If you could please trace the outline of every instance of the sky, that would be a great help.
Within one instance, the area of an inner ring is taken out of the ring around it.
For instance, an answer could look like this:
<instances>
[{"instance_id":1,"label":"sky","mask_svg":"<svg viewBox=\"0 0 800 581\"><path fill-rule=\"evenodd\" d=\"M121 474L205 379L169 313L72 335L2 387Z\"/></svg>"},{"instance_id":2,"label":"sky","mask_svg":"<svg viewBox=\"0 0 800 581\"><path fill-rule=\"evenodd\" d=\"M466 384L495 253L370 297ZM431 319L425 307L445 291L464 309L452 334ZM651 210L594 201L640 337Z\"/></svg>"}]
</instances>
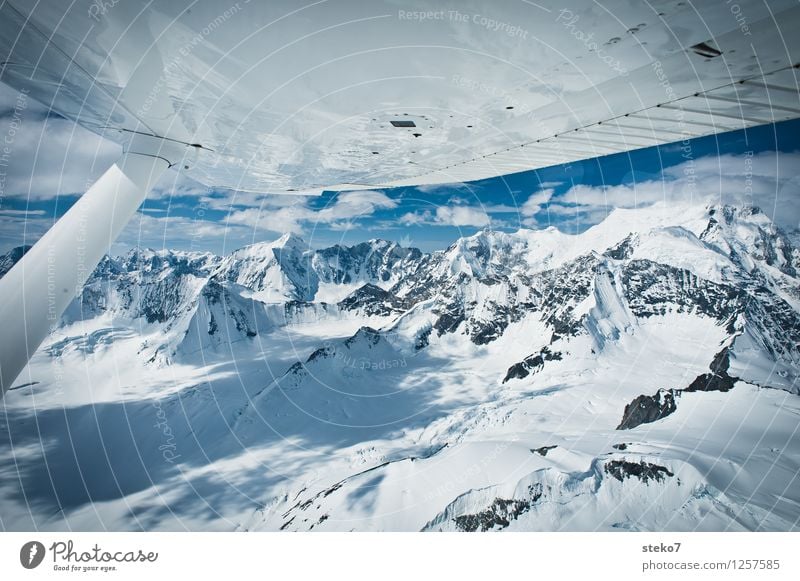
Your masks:
<instances>
[{"instance_id":1,"label":"sky","mask_svg":"<svg viewBox=\"0 0 800 581\"><path fill-rule=\"evenodd\" d=\"M270 195L213 190L169 169L110 252L119 255L134 246L228 253L247 244L273 240L290 231L302 237L313 248L340 243L351 244L374 238L384 238L429 251L445 248L458 238L486 228L512 232L522 228L538 229L552 227L574 234L602 221L616 207L632 208L660 202L756 205L787 231L800 228L800 119L593 159L467 183L338 193L326 192L319 196ZM22 244L33 244L120 155L121 149L0 83L0 253Z\"/></svg>"}]
</instances>

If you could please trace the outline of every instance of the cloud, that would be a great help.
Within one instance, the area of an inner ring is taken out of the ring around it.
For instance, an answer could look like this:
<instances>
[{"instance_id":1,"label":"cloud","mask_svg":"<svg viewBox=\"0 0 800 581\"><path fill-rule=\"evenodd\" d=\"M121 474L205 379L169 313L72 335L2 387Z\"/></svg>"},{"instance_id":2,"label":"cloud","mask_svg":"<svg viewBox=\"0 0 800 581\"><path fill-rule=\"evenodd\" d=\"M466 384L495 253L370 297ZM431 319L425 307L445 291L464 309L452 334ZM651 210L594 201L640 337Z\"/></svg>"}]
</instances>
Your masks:
<instances>
[{"instance_id":1,"label":"cloud","mask_svg":"<svg viewBox=\"0 0 800 581\"><path fill-rule=\"evenodd\" d=\"M0 253L4 253L13 247L24 244L34 244L54 223L52 218L34 217L30 217L23 215L0 215Z\"/></svg>"},{"instance_id":2,"label":"cloud","mask_svg":"<svg viewBox=\"0 0 800 581\"><path fill-rule=\"evenodd\" d=\"M705 203L759 206L780 226L795 229L800 223L800 179L796 170L800 167L800 153L765 152L757 154L710 156L688 161L662 170L662 179L640 181L633 184L603 186L575 185L562 195L550 200L547 212L552 215L592 217L598 221L613 208L632 208L650 205L657 202L675 203Z\"/></svg>"},{"instance_id":3,"label":"cloud","mask_svg":"<svg viewBox=\"0 0 800 581\"><path fill-rule=\"evenodd\" d=\"M193 217L154 215L141 211L132 218L109 252L116 255L122 253L132 246L155 248L179 248L187 250L206 251L222 253L241 247L254 241L254 233L252 229L238 224L228 224ZM0 215L0 254L19 244L33 244L53 226L54 220L48 212L48 216Z\"/></svg>"},{"instance_id":4,"label":"cloud","mask_svg":"<svg viewBox=\"0 0 800 581\"><path fill-rule=\"evenodd\" d=\"M554 195L554 189L550 187L535 192L519 207L506 204L490 204L470 205L465 199L455 196L450 198L447 205L438 206L435 211L427 210L420 212L408 212L400 217L399 221L406 226L417 225L449 226L462 227L468 226L481 227L492 225L499 227L508 225L504 220L493 216L497 214L514 214L521 215L523 224L536 227L537 223L533 216L542 210ZM551 187L558 183L547 182Z\"/></svg>"},{"instance_id":5,"label":"cloud","mask_svg":"<svg viewBox=\"0 0 800 581\"><path fill-rule=\"evenodd\" d=\"M781 181L796 177L798 173L798 161L800 161L800 152L783 152L768 151L755 154L726 154L718 156L708 156L697 159L691 164L699 176L733 176L742 178L747 175ZM665 168L663 173L666 177L679 178L686 175L686 168L691 163L685 163Z\"/></svg>"},{"instance_id":6,"label":"cloud","mask_svg":"<svg viewBox=\"0 0 800 581\"><path fill-rule=\"evenodd\" d=\"M594 206L631 208L643 205L648 205L668 198L674 201L683 201L687 197L683 195L674 195L669 198L668 193L671 188L670 184L663 181L649 181L645 182L639 182L634 185L594 186L579 184L574 186L558 199L559 202L565 202L573 205L590 207Z\"/></svg>"},{"instance_id":7,"label":"cloud","mask_svg":"<svg viewBox=\"0 0 800 581\"><path fill-rule=\"evenodd\" d=\"M554 192L554 188L546 188L532 194L522 205L520 209L523 224L530 226L536 226L537 222L534 216L544 209L545 205L552 199Z\"/></svg>"},{"instance_id":8,"label":"cloud","mask_svg":"<svg viewBox=\"0 0 800 581\"><path fill-rule=\"evenodd\" d=\"M540 182L537 186L541 189L539 190L553 189L563 184L563 182L561 181L544 181L546 182Z\"/></svg>"},{"instance_id":9,"label":"cloud","mask_svg":"<svg viewBox=\"0 0 800 581\"><path fill-rule=\"evenodd\" d=\"M551 219L556 227L564 231L580 231L584 228L598 223L605 219L614 208L605 206L592 206L568 205L550 204L546 209L546 218L537 220L535 225L538 227L549 226Z\"/></svg>"},{"instance_id":10,"label":"cloud","mask_svg":"<svg viewBox=\"0 0 800 581\"><path fill-rule=\"evenodd\" d=\"M269 208L265 209L251 208L232 212L228 217L227 222L246 226L252 229L262 230L279 233L290 232L298 234L303 233L303 223L309 220L314 213L305 206L298 205L277 209Z\"/></svg>"},{"instance_id":11,"label":"cloud","mask_svg":"<svg viewBox=\"0 0 800 581\"><path fill-rule=\"evenodd\" d=\"M489 225L491 221L488 214L482 209L474 206L442 206L436 209L435 218L436 222L443 225L454 226L458 227L469 226L483 227Z\"/></svg>"},{"instance_id":12,"label":"cloud","mask_svg":"<svg viewBox=\"0 0 800 581\"><path fill-rule=\"evenodd\" d=\"M278 208L297 205L305 205L313 196L309 196L293 194L268 194L252 192L243 192L223 190L213 190L198 198L198 202L210 209L228 211L245 208Z\"/></svg>"},{"instance_id":13,"label":"cloud","mask_svg":"<svg viewBox=\"0 0 800 581\"><path fill-rule=\"evenodd\" d=\"M194 197L199 200L209 196L214 190L200 183L186 175L172 169L168 169L161 177L148 193L148 198L152 200L157 200L175 197Z\"/></svg>"},{"instance_id":14,"label":"cloud","mask_svg":"<svg viewBox=\"0 0 800 581\"><path fill-rule=\"evenodd\" d=\"M406 213L399 218L399 222L406 226L430 224L434 222L434 215L429 209L421 212L410 212Z\"/></svg>"},{"instance_id":15,"label":"cloud","mask_svg":"<svg viewBox=\"0 0 800 581\"><path fill-rule=\"evenodd\" d=\"M512 206L502 205L483 205L451 204L437 207L435 211L427 210L406 213L399 218L399 222L405 226L427 225L431 226L474 227L485 227L491 225L500 226L504 225L503 220L491 218L491 214L517 213L519 209Z\"/></svg>"},{"instance_id":16,"label":"cloud","mask_svg":"<svg viewBox=\"0 0 800 581\"><path fill-rule=\"evenodd\" d=\"M39 201L53 199L63 195L82 194L123 154L121 146L90 131L71 121L52 114L47 107L0 82L0 141L8 150L1 149L4 178L0 183L0 196ZM149 199L158 200L176 196L207 197L214 190L179 172L169 169L147 194ZM217 201L229 204L233 199L241 206L258 206L265 195L227 192Z\"/></svg>"},{"instance_id":17,"label":"cloud","mask_svg":"<svg viewBox=\"0 0 800 581\"><path fill-rule=\"evenodd\" d=\"M520 207L512 205L504 204L481 204L480 208L487 214L493 214L497 213L501 214L506 213L519 213Z\"/></svg>"},{"instance_id":18,"label":"cloud","mask_svg":"<svg viewBox=\"0 0 800 581\"><path fill-rule=\"evenodd\" d=\"M70 121L49 114L48 110L23 94L0 84L0 102L3 108L0 118L0 137L4 145L3 155L5 178L1 183L0 195L37 200L53 198L65 194L83 193L121 154L120 146L102 138Z\"/></svg>"},{"instance_id":19,"label":"cloud","mask_svg":"<svg viewBox=\"0 0 800 581\"><path fill-rule=\"evenodd\" d=\"M0 216L6 216L15 217L20 216L24 217L31 216L40 216L45 215L46 212L43 210L22 210L4 209L0 211Z\"/></svg>"},{"instance_id":20,"label":"cloud","mask_svg":"<svg viewBox=\"0 0 800 581\"><path fill-rule=\"evenodd\" d=\"M390 198L381 191L363 190L343 193L338 195L334 204L317 212L315 220L325 223L330 223L340 220L348 220L364 216L370 215L379 209L393 209L398 205L397 201Z\"/></svg>"},{"instance_id":21,"label":"cloud","mask_svg":"<svg viewBox=\"0 0 800 581\"><path fill-rule=\"evenodd\" d=\"M115 249L133 246L156 248L173 248L178 247L191 250L207 250L219 247L218 240L224 240L226 246L233 248L242 246L250 241L252 231L239 225L227 225L223 223L189 217L175 216L153 216L139 212L129 223L123 231L115 245Z\"/></svg>"},{"instance_id":22,"label":"cloud","mask_svg":"<svg viewBox=\"0 0 800 581\"><path fill-rule=\"evenodd\" d=\"M433 193L431 194L446 192L459 189L469 189L471 188L470 184L463 182L451 182L453 183L433 184L422 184L414 187L417 191L424 193Z\"/></svg>"},{"instance_id":23,"label":"cloud","mask_svg":"<svg viewBox=\"0 0 800 581\"><path fill-rule=\"evenodd\" d=\"M252 228L281 233L287 232L302 233L306 226L323 224L336 229L351 228L353 221L373 215L377 210L395 209L399 203L379 191L364 190L342 193L332 198L332 204L320 209L310 208L307 204L307 198L296 197L291 205L277 206L269 206L270 200L266 200L266 207L258 208L250 208L234 211L228 216L228 222L247 226Z\"/></svg>"}]
</instances>

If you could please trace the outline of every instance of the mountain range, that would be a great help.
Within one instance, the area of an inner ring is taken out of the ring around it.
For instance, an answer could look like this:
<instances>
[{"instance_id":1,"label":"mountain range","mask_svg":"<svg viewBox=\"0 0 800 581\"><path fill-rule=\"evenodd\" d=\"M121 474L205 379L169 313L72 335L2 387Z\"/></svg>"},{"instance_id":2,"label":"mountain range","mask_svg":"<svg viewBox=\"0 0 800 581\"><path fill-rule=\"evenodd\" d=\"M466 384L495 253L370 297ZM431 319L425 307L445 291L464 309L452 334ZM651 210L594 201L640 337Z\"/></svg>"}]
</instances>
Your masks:
<instances>
[{"instance_id":1,"label":"mountain range","mask_svg":"<svg viewBox=\"0 0 800 581\"><path fill-rule=\"evenodd\" d=\"M318 530L793 530L799 523L800 405L800 248L755 207L657 205L633 210L615 209L603 222L575 236L551 228L510 233L484 230L431 254L383 240L314 249L292 233L221 256L197 252L139 249L103 260L6 399L0 422L0 466L0 497L4 528ZM21 246L0 259L0 276L26 252Z\"/></svg>"}]
</instances>

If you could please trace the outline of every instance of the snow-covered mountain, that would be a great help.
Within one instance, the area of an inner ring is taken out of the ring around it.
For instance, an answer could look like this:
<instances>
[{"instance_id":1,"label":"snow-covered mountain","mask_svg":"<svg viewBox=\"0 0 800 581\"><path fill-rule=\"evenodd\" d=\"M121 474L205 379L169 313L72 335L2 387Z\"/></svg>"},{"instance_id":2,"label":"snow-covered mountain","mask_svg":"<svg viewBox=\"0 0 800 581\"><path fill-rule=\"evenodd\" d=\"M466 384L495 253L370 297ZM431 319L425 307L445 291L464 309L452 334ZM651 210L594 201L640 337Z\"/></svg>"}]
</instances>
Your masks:
<instances>
[{"instance_id":1,"label":"snow-covered mountain","mask_svg":"<svg viewBox=\"0 0 800 581\"><path fill-rule=\"evenodd\" d=\"M576 236L550 229L509 233L482 231L430 255L383 240L313 250L294 234L244 248L225 257L185 252L139 250L104 260L21 379L7 397L2 441L31 448L16 460L32 468L48 462L52 486L19 479L17 466L0 459L3 511L22 490L35 495L42 514L9 513L8 522L41 528L110 526L118 528L227 528L281 530L661 530L796 529L800 492L792 483L800 457L797 417L800 412L800 249L757 208L658 206L613 212L601 223ZM106 453L99 469L95 458L111 442L122 455L138 454L135 466ZM82 453L64 458L61 440L67 431ZM41 437L56 443L42 450L31 443ZM0 264L13 263L23 252L15 249Z\"/></svg>"},{"instance_id":2,"label":"snow-covered mountain","mask_svg":"<svg viewBox=\"0 0 800 581\"><path fill-rule=\"evenodd\" d=\"M265 302L280 302L288 300L328 302L338 302L347 294L365 284L371 284L383 287L390 286L402 278L423 255L419 250L402 248L398 244L380 240L373 240L350 247L338 245L319 250L310 250L304 241L295 235L288 234L271 243L255 244L237 251L225 259L220 266L216 276L236 283L253 291L254 297Z\"/></svg>"},{"instance_id":3,"label":"snow-covered mountain","mask_svg":"<svg viewBox=\"0 0 800 581\"><path fill-rule=\"evenodd\" d=\"M19 246L12 249L0 257L0 277L4 276L24 255L31 247L30 245L22 245L24 246Z\"/></svg>"},{"instance_id":4,"label":"snow-covered mountain","mask_svg":"<svg viewBox=\"0 0 800 581\"><path fill-rule=\"evenodd\" d=\"M404 310L406 304L383 289L395 284L410 272L423 255L418 249L410 249L382 240L373 240L348 247L340 245L313 251L297 236L288 234L273 242L254 244L222 257L206 253L165 250L135 249L117 258L105 257L88 281L80 297L69 306L61 322L61 330L70 330L77 323L130 327L145 338L140 353L148 362L169 363L176 357L200 353L204 349L242 342L286 324L360 318L367 322L375 322ZM0 258L0 277L21 258L28 247L16 247Z\"/></svg>"}]
</instances>

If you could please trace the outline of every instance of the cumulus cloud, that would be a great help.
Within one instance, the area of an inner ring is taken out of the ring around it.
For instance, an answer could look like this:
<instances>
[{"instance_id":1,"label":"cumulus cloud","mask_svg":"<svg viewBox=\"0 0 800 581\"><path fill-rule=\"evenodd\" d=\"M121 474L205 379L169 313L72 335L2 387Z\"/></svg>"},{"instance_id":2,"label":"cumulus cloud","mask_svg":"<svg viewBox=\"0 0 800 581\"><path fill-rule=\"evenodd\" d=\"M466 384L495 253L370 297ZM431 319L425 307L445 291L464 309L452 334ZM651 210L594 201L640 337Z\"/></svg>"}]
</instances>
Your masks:
<instances>
[{"instance_id":1,"label":"cumulus cloud","mask_svg":"<svg viewBox=\"0 0 800 581\"><path fill-rule=\"evenodd\" d=\"M435 220L440 224L459 227L469 226L482 227L490 225L490 219L487 213L482 208L471 206L443 206L436 208Z\"/></svg>"},{"instance_id":2,"label":"cumulus cloud","mask_svg":"<svg viewBox=\"0 0 800 581\"><path fill-rule=\"evenodd\" d=\"M708 203L759 206L779 225L788 228L797 228L800 223L800 178L797 173L800 166L800 153L765 152L757 154L710 156L685 162L663 169L662 179L640 181L633 184L603 186L575 185L562 195L550 200L548 213L552 215L580 215L585 220L588 214L599 220L612 208L632 208L650 205L656 202L677 203Z\"/></svg>"},{"instance_id":3,"label":"cumulus cloud","mask_svg":"<svg viewBox=\"0 0 800 581\"><path fill-rule=\"evenodd\" d=\"M266 201L265 207L257 208L248 208L231 212L228 218L228 222L268 231L281 233L286 232L301 233L307 227L320 224L339 229L350 228L355 220L370 216L379 210L392 209L397 206L397 201L390 198L380 191L364 190L342 193L333 198L331 204L321 209L315 209L308 206L307 198L296 197L290 204L275 206L270 205L270 200Z\"/></svg>"},{"instance_id":4,"label":"cumulus cloud","mask_svg":"<svg viewBox=\"0 0 800 581\"><path fill-rule=\"evenodd\" d=\"M166 237L176 236L180 237L203 236L224 236L228 228L223 224L190 217L176 216L154 216L139 212L130 222L119 238L136 245L143 238L150 240Z\"/></svg>"},{"instance_id":5,"label":"cumulus cloud","mask_svg":"<svg viewBox=\"0 0 800 581\"><path fill-rule=\"evenodd\" d=\"M281 208L249 208L232 212L227 219L227 223L244 225L250 228L272 232L290 232L298 234L303 233L303 224L313 216L313 211L302 205L298 205Z\"/></svg>"},{"instance_id":6,"label":"cumulus cloud","mask_svg":"<svg viewBox=\"0 0 800 581\"><path fill-rule=\"evenodd\" d=\"M379 209L391 209L397 207L397 201L390 198L381 191L363 190L343 193L336 196L334 204L319 211L315 214L315 219L324 223L330 223L370 215Z\"/></svg>"},{"instance_id":7,"label":"cumulus cloud","mask_svg":"<svg viewBox=\"0 0 800 581\"><path fill-rule=\"evenodd\" d=\"M123 231L111 252L118 253L130 246L157 248L180 248L201 251L219 251L221 240L226 248L238 248L252 241L252 230L240 226L211 221L193 217L151 215L140 211L129 223Z\"/></svg>"},{"instance_id":8,"label":"cumulus cloud","mask_svg":"<svg viewBox=\"0 0 800 581\"><path fill-rule=\"evenodd\" d=\"M407 226L430 224L434 222L434 215L429 209L421 212L408 212L402 215L399 219L400 223Z\"/></svg>"},{"instance_id":9,"label":"cumulus cloud","mask_svg":"<svg viewBox=\"0 0 800 581\"><path fill-rule=\"evenodd\" d=\"M492 214L518 213L519 209L515 207L506 205L472 205L460 203L453 203L452 199L449 204L440 206L433 210L425 210L406 213L399 218L399 222L406 226L428 225L433 226L468 227L486 227L491 225L500 226L504 224L502 220L496 218L492 218Z\"/></svg>"},{"instance_id":10,"label":"cumulus cloud","mask_svg":"<svg viewBox=\"0 0 800 581\"><path fill-rule=\"evenodd\" d=\"M551 187L533 193L522 205L520 209L523 224L530 226L534 226L537 222L534 216L544 209L545 205L551 200L554 194L554 189Z\"/></svg>"}]
</instances>

